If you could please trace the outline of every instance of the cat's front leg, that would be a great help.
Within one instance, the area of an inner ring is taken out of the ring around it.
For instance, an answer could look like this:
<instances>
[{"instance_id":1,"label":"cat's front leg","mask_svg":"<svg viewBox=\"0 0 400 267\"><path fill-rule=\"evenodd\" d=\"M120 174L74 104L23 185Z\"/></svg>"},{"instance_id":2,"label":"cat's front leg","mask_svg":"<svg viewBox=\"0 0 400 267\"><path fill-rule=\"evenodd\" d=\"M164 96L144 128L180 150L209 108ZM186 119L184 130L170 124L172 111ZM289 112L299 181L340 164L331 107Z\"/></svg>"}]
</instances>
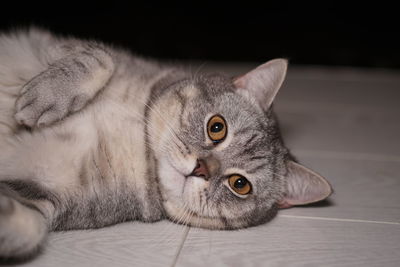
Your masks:
<instances>
[{"instance_id":1,"label":"cat's front leg","mask_svg":"<svg viewBox=\"0 0 400 267\"><path fill-rule=\"evenodd\" d=\"M46 126L63 119L70 114L80 110L88 104L108 82L114 71L114 64L113 59L107 51L98 47L90 46L88 48L68 55L56 61L50 65L48 69L35 77L22 88L20 96L16 103L16 113L15 118L18 123L30 127L41 127Z\"/></svg>"}]
</instances>

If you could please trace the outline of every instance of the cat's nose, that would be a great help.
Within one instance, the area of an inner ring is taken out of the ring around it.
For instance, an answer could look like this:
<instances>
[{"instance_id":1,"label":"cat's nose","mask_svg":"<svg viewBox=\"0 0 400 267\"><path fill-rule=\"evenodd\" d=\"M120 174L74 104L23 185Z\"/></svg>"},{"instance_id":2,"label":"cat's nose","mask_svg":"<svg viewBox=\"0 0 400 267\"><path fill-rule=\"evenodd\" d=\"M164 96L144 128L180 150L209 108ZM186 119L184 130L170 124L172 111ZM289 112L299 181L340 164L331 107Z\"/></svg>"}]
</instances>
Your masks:
<instances>
[{"instance_id":1,"label":"cat's nose","mask_svg":"<svg viewBox=\"0 0 400 267\"><path fill-rule=\"evenodd\" d=\"M209 176L209 171L206 164L204 160L200 159L197 160L197 164L196 166L190 175L193 176L201 177L205 179L206 180L208 180L210 175Z\"/></svg>"}]
</instances>

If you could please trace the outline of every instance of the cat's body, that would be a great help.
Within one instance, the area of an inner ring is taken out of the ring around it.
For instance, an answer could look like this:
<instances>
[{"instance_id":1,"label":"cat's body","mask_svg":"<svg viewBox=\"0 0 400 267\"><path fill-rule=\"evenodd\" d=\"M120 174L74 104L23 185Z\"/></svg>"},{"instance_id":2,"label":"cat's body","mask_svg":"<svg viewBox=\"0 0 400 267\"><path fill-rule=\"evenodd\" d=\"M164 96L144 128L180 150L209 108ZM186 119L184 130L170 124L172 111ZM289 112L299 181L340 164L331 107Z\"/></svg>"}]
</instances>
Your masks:
<instances>
[{"instance_id":1,"label":"cat's body","mask_svg":"<svg viewBox=\"0 0 400 267\"><path fill-rule=\"evenodd\" d=\"M29 255L41 244L48 231L57 230L96 228L129 220L152 222L166 218L196 226L218 229L234 229L259 224L269 219L280 202L282 206L306 203L319 200L330 194L324 182L319 182L324 189L297 189L283 178L301 169L300 165L292 162L288 151L284 148L270 105L283 80L287 65L283 61L266 66L273 72L283 68L283 74L278 73L276 81L271 78L273 92L251 96L243 91L251 80L246 76L233 82L221 76L194 77L183 69L166 66L136 57L122 50L114 49L99 43L68 38L58 38L39 29L0 36L0 257ZM233 173L243 178L239 183L252 181L251 190L242 195L243 184L234 189L230 183ZM221 122L210 126L225 127L225 135L218 140L212 139L214 132L208 125L214 117ZM288 201L285 197L306 192L316 192L308 200ZM256 104L258 97L265 97L266 106ZM269 178L261 178L258 172L267 173ZM290 164L296 164L296 171L290 171Z\"/></svg>"}]
</instances>

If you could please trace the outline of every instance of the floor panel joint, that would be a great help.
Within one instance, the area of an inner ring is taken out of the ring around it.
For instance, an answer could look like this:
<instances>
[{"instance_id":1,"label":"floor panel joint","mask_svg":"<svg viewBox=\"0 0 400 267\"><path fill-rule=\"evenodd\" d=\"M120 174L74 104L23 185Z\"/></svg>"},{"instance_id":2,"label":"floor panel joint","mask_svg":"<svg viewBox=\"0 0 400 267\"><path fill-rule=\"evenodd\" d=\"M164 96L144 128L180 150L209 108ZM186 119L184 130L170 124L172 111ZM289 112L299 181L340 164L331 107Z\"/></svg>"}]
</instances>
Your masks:
<instances>
[{"instance_id":1,"label":"floor panel joint","mask_svg":"<svg viewBox=\"0 0 400 267\"><path fill-rule=\"evenodd\" d=\"M181 252L183 248L185 242L187 238L188 234L190 230L190 228L189 226L185 226L185 229L180 243L174 256L174 258L172 264L169 266L174 267L175 267Z\"/></svg>"},{"instance_id":2,"label":"floor panel joint","mask_svg":"<svg viewBox=\"0 0 400 267\"><path fill-rule=\"evenodd\" d=\"M278 217L289 218L303 219L318 220L333 221L348 222L367 223L383 224L396 225L400 225L400 222L393 222L379 221L369 220L349 219L336 218L322 217L303 216L291 215L287 215L281 214L283 215L278 215Z\"/></svg>"}]
</instances>

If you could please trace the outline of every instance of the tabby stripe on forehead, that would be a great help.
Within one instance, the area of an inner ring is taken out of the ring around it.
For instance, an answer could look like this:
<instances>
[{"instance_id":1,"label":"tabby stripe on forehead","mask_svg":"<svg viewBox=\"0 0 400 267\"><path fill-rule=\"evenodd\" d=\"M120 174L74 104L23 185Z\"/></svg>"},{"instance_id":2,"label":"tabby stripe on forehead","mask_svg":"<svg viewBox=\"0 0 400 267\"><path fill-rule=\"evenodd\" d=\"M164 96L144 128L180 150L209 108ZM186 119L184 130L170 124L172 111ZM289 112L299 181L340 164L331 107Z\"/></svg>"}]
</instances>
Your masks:
<instances>
[{"instance_id":1,"label":"tabby stripe on forehead","mask_svg":"<svg viewBox=\"0 0 400 267\"><path fill-rule=\"evenodd\" d=\"M260 170L265 168L267 165L266 163L263 163L255 167L250 170L246 171L250 174L252 174Z\"/></svg>"},{"instance_id":2,"label":"tabby stripe on forehead","mask_svg":"<svg viewBox=\"0 0 400 267\"><path fill-rule=\"evenodd\" d=\"M246 143L246 144L250 144L258 135L257 134L253 134L250 138Z\"/></svg>"},{"instance_id":3,"label":"tabby stripe on forehead","mask_svg":"<svg viewBox=\"0 0 400 267\"><path fill-rule=\"evenodd\" d=\"M260 145L256 142L251 142L253 143L248 143L244 146L247 148L243 150L242 153L242 154L246 155L251 154L256 151L259 146Z\"/></svg>"},{"instance_id":4,"label":"tabby stripe on forehead","mask_svg":"<svg viewBox=\"0 0 400 267\"><path fill-rule=\"evenodd\" d=\"M246 127L245 127L241 129L237 131L236 131L235 135L240 135L245 134L250 131L253 131L253 129Z\"/></svg>"}]
</instances>

